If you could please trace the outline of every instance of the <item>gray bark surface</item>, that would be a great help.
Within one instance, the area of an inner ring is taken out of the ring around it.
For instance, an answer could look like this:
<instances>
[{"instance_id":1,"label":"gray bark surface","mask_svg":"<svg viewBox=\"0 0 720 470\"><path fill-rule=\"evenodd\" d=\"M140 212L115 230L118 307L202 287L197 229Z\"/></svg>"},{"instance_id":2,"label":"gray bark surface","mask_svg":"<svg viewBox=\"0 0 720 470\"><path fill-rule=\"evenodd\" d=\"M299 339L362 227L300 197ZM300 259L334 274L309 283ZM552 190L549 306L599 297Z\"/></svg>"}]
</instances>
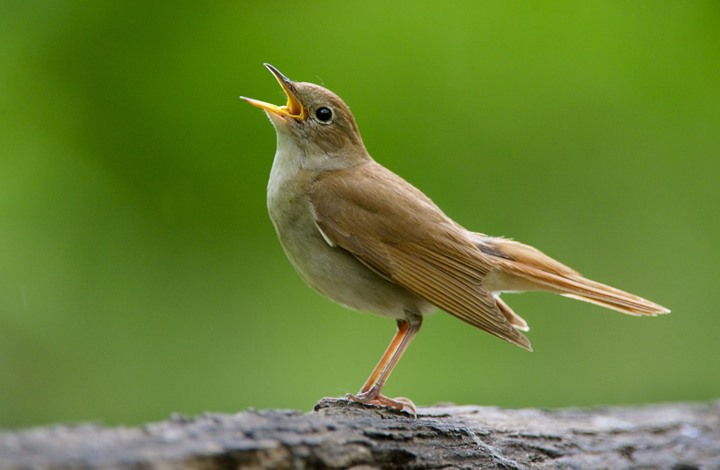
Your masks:
<instances>
[{"instance_id":1,"label":"gray bark surface","mask_svg":"<svg viewBox=\"0 0 720 470\"><path fill-rule=\"evenodd\" d=\"M417 419L401 413L335 399L322 399L311 413L283 410L247 411L232 415L210 414L192 418L175 416L168 420L139 427L104 427L90 424L53 426L17 431L0 432L0 469L110 468L163 468L215 469L240 468L289 469L323 468L386 469L669 469L675 470L720 469L720 402L693 404L667 404L632 407L546 410L534 409L504 409L474 406L440 406L419 408Z\"/></svg>"}]
</instances>

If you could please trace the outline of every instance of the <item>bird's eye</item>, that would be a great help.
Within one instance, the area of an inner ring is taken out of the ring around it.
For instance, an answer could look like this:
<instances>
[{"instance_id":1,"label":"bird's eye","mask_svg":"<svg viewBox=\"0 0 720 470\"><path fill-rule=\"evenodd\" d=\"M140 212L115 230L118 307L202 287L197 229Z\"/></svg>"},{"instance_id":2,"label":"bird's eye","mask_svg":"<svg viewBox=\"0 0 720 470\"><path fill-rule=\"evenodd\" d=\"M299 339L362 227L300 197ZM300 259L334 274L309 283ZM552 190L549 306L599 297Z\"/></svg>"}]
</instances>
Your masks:
<instances>
[{"instance_id":1,"label":"bird's eye","mask_svg":"<svg viewBox=\"0 0 720 470\"><path fill-rule=\"evenodd\" d=\"M321 107L316 110L315 115L318 120L319 121L323 123L328 123L331 121L333 112L328 108L326 107Z\"/></svg>"}]
</instances>

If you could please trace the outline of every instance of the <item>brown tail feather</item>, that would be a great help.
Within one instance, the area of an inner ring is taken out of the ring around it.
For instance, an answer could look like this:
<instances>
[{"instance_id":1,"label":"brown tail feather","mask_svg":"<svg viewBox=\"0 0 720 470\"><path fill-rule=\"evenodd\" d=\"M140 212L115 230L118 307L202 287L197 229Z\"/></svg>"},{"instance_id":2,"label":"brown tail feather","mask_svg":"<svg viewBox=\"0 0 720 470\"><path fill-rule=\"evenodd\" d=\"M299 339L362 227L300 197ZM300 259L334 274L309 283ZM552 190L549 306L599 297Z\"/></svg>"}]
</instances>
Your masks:
<instances>
[{"instance_id":1,"label":"brown tail feather","mask_svg":"<svg viewBox=\"0 0 720 470\"><path fill-rule=\"evenodd\" d=\"M582 277L566 278L555 274L542 272L536 269L528 269L524 267L519 271L514 271L519 275L546 286L551 290L555 291L564 296L592 303L624 313L634 315L647 315L654 316L660 314L669 313L669 309L643 298L603 284Z\"/></svg>"},{"instance_id":2,"label":"brown tail feather","mask_svg":"<svg viewBox=\"0 0 720 470\"><path fill-rule=\"evenodd\" d=\"M632 310L628 310L627 308L622 308L610 303L588 297L584 297L579 295L573 294L569 294L565 293L563 294L559 294L565 297L590 303L601 306L606 308L615 310L629 315L638 316L647 315L654 316L657 314L649 313L640 313L636 311Z\"/></svg>"},{"instance_id":3,"label":"brown tail feather","mask_svg":"<svg viewBox=\"0 0 720 470\"><path fill-rule=\"evenodd\" d=\"M496 303L500 311L501 311L508 321L515 329L526 332L529 331L529 327L526 321L512 310L505 302L501 300L498 293L495 297Z\"/></svg>"},{"instance_id":4,"label":"brown tail feather","mask_svg":"<svg viewBox=\"0 0 720 470\"><path fill-rule=\"evenodd\" d=\"M495 256L495 263L503 271L529 281L539 289L555 292L564 296L592 303L632 315L655 315L669 313L669 309L648 300L601 283L587 279L575 271L551 258L532 247L511 240L474 234L482 251L483 245L492 249L486 253Z\"/></svg>"}]
</instances>

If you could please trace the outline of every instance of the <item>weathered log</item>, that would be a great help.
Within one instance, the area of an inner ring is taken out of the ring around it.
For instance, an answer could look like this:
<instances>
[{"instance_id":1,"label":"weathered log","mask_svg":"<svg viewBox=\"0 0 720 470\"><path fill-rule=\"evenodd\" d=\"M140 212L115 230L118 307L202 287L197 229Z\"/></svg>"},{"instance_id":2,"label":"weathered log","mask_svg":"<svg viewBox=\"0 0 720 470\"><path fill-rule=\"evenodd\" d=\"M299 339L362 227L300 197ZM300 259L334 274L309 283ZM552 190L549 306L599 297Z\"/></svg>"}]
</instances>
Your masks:
<instances>
[{"instance_id":1,"label":"weathered log","mask_svg":"<svg viewBox=\"0 0 720 470\"><path fill-rule=\"evenodd\" d=\"M556 469L720 469L720 402L700 404L668 404L633 407L545 410L451 405L419 408L417 419L400 413L335 399L322 399L310 413L283 410L247 411L233 415L209 414L198 417L173 416L169 420L137 427L105 427L89 424L67 426L63 425L0 433L0 469L109 468L186 468L193 469L260 468L273 469L338 468L437 469L441 468Z\"/></svg>"}]
</instances>

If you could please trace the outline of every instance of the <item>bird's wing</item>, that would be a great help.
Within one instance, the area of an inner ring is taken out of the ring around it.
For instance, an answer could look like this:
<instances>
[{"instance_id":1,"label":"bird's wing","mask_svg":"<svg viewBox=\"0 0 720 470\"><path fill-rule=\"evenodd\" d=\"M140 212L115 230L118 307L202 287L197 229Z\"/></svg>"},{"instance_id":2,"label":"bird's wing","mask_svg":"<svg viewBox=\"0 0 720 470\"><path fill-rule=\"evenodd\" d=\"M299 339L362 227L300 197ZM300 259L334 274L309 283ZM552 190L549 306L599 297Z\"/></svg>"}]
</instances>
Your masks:
<instances>
[{"instance_id":1,"label":"bird's wing","mask_svg":"<svg viewBox=\"0 0 720 470\"><path fill-rule=\"evenodd\" d=\"M463 229L446 216L429 198L398 176L373 161L355 167L321 173L312 185L309 195L319 229L330 244L347 251L378 274L472 325L529 350L530 344L526 337L517 331L500 310L493 295L481 285L492 267L489 257L479 250Z\"/></svg>"}]
</instances>

